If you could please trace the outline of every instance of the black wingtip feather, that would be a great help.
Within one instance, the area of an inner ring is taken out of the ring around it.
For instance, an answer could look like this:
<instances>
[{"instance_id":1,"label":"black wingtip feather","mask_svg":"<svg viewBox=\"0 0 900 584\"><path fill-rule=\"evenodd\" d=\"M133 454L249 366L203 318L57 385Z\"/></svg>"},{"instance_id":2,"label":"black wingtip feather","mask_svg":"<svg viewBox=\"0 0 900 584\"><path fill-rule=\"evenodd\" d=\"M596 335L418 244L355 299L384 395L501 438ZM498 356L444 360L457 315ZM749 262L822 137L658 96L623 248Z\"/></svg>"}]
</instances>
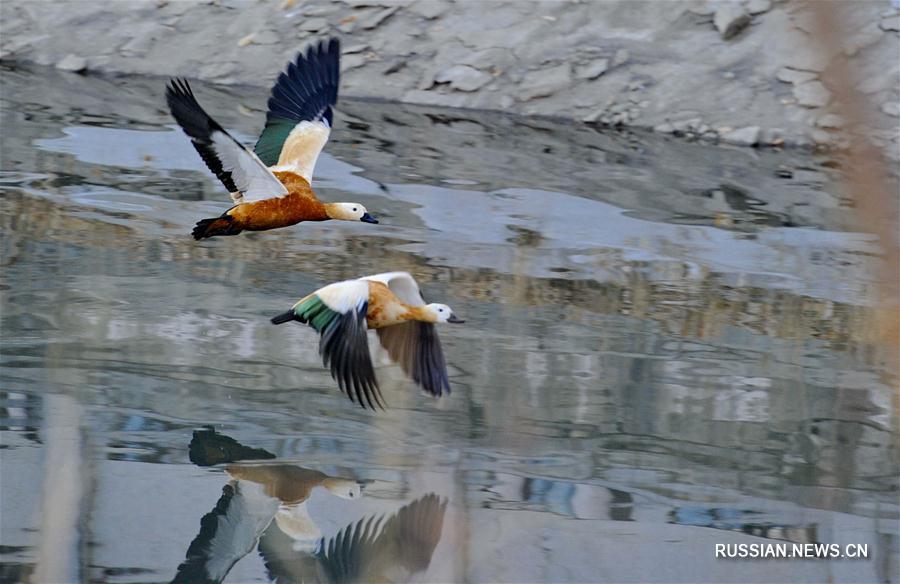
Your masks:
<instances>
[{"instance_id":1,"label":"black wingtip feather","mask_svg":"<svg viewBox=\"0 0 900 584\"><path fill-rule=\"evenodd\" d=\"M341 391L347 395L352 402L357 403L363 408L385 409L368 348L366 321L368 304L364 303L357 309L335 317L321 332L319 351L323 361L323 365L329 368L332 378L336 380Z\"/></svg>"},{"instance_id":2,"label":"black wingtip feather","mask_svg":"<svg viewBox=\"0 0 900 584\"><path fill-rule=\"evenodd\" d=\"M419 354L412 372L413 381L417 383L427 392L436 397L440 397L445 393L450 394L450 385L440 340L433 324L427 323L419 323L420 330L419 334L420 342L418 348Z\"/></svg>"},{"instance_id":3,"label":"black wingtip feather","mask_svg":"<svg viewBox=\"0 0 900 584\"><path fill-rule=\"evenodd\" d=\"M187 80L180 78L172 78L166 88L166 101L173 116L185 133L190 137L195 148L207 166L231 193L238 190L229 171L225 170L221 161L212 146L212 134L217 131L231 137L214 119L205 112L196 99Z\"/></svg>"},{"instance_id":4,"label":"black wingtip feather","mask_svg":"<svg viewBox=\"0 0 900 584\"><path fill-rule=\"evenodd\" d=\"M332 107L337 103L340 78L340 41L335 37L309 46L305 54L300 52L294 62L290 62L285 72L279 75L268 103L267 121L274 119L297 121L316 121L327 120L330 127L334 121Z\"/></svg>"},{"instance_id":5,"label":"black wingtip feather","mask_svg":"<svg viewBox=\"0 0 900 584\"><path fill-rule=\"evenodd\" d=\"M292 309L281 314L275 316L270 319L271 323L277 325L296 320L302 322L306 322L296 315Z\"/></svg>"}]
</instances>

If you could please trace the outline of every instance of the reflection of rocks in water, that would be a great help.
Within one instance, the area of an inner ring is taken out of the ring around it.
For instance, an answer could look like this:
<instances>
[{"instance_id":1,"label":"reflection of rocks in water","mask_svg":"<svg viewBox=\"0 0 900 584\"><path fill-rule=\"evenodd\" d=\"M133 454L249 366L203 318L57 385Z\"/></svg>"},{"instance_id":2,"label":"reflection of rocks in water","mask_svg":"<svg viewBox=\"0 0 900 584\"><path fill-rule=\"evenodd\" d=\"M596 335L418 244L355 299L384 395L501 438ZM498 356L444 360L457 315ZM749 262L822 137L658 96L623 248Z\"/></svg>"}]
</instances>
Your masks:
<instances>
[{"instance_id":1,"label":"reflection of rocks in water","mask_svg":"<svg viewBox=\"0 0 900 584\"><path fill-rule=\"evenodd\" d=\"M818 526L814 524L802 526L781 525L753 520L754 516L759 514L758 512L727 508L691 507L678 507L669 513L670 522L676 524L706 527L722 530L735 531L762 538L788 541L794 543L819 543L818 536Z\"/></svg>"},{"instance_id":2,"label":"reflection of rocks in water","mask_svg":"<svg viewBox=\"0 0 900 584\"><path fill-rule=\"evenodd\" d=\"M36 445L40 445L42 441L39 432L43 422L43 400L37 395L30 393L0 390L0 431L9 431L16 432L24 438ZM8 351L4 352L9 355Z\"/></svg>"},{"instance_id":3,"label":"reflection of rocks in water","mask_svg":"<svg viewBox=\"0 0 900 584\"><path fill-rule=\"evenodd\" d=\"M547 512L577 519L592 519L647 523L659 522L739 532L758 537L801 543L818 543L818 524L784 524L766 520L766 512L749 509L687 505L677 499L663 498L658 495L648 499L647 493L635 492L609 487L562 480L555 480L496 473L473 475L470 479L480 486L481 507L494 510Z\"/></svg>"},{"instance_id":4,"label":"reflection of rocks in water","mask_svg":"<svg viewBox=\"0 0 900 584\"><path fill-rule=\"evenodd\" d=\"M168 263L174 271L191 270L187 286L197 278L210 283L234 283L245 281L263 287L287 264L309 275L335 269L330 259L335 253L345 258L334 273L335 279L355 277L371 268L373 254L381 263L417 274L426 293L435 286L448 296L481 302L492 301L544 310L548 307L565 307L565 321L588 324L605 315L621 315L659 323L664 330L685 340L703 340L714 347L738 328L765 339L762 346L780 340L796 343L817 342L824 348L852 352L865 362L877 363L883 359L881 348L871 345L874 334L866 307L798 295L786 290L739 286L714 273L692 273L686 268L670 270L658 281L646 265L609 255L620 276L603 282L585 279L539 278L499 273L493 270L455 267L448 270L433 266L416 254L394 250L377 235L351 236L338 241L338 248L327 254L285 247L286 238L274 239L263 248L250 242L230 241L226 254L214 247L197 246L187 237L158 239L139 237L128 227L74 215L69 207L10 190L4 197L6 212L0 215L0 225L9 236L3 251L5 264L12 265L34 237L51 244L104 249L100 266L90 264L99 260L79 251L83 257L78 269L120 274L139 274L150 264ZM546 329L557 324L536 320L534 333L546 337ZM110 242L128 240L127 251L110 247ZM267 322L247 323L253 329L264 327ZM296 292L294 287L280 291L287 296ZM777 359L802 357L781 353ZM310 278L307 287L317 283Z\"/></svg>"},{"instance_id":5,"label":"reflection of rocks in water","mask_svg":"<svg viewBox=\"0 0 900 584\"><path fill-rule=\"evenodd\" d=\"M703 206L708 213L698 214L681 213L672 217L672 222L688 224L708 224L710 219L709 213L713 213L713 223L720 227L743 229L751 231L760 226L796 226L796 222L791 220L787 212L772 212L762 208L767 206L766 202L751 197L747 189L730 183L721 183L715 187L698 190L695 194L710 200Z\"/></svg>"},{"instance_id":6,"label":"reflection of rocks in water","mask_svg":"<svg viewBox=\"0 0 900 584\"><path fill-rule=\"evenodd\" d=\"M520 226L514 225L507 225L507 228L515 234L506 240L517 247L538 247L543 239L542 235L537 231Z\"/></svg>"}]
</instances>

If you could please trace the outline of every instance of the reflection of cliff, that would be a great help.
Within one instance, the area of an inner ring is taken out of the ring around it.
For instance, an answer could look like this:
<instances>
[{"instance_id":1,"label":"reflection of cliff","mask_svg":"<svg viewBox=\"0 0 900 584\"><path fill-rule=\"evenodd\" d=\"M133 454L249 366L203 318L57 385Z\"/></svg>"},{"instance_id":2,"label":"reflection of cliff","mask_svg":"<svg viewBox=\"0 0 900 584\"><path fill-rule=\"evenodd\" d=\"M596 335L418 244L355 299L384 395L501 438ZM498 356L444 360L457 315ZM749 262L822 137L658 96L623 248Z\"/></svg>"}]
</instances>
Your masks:
<instances>
[{"instance_id":1,"label":"reflection of cliff","mask_svg":"<svg viewBox=\"0 0 900 584\"><path fill-rule=\"evenodd\" d=\"M569 322L588 322L590 315L620 314L659 322L666 332L682 337L709 340L728 334L729 328L745 329L764 337L789 340L817 340L840 349L859 350L872 341L866 307L795 295L783 290L733 286L716 274L690 275L682 270L672 272L664 279L651 278L640 262L618 259L617 272L623 275L607 281L559 278L533 278L478 269L451 268L449 281L444 281L445 269L432 266L417 254L398 251L382 243L391 239L375 234L348 237L336 243L344 249L332 251L345 258L338 270L340 277L352 277L370 270L370 256L376 252L380 261L395 269L413 271L425 286L441 286L454 297L479 302L502 301L505 305L528 307L567 307L563 316ZM251 261L255 272L278 271L285 261L305 273L318 273L331 268L328 255L284 247L277 240L263 248L229 241L228 257L219 257L220 250L198 246L186 238L169 239L163 242L137 235L131 227L80 217L72 208L11 191L5 197L6 212L0 215L0 224L7 236L3 262L17 262L17 248L32 239L105 249L113 240L128 239L127 256L111 253L104 264L111 271L160 258L177 262L216 259L215 266L194 266L193 273L228 283L237 274L247 274Z\"/></svg>"}]
</instances>

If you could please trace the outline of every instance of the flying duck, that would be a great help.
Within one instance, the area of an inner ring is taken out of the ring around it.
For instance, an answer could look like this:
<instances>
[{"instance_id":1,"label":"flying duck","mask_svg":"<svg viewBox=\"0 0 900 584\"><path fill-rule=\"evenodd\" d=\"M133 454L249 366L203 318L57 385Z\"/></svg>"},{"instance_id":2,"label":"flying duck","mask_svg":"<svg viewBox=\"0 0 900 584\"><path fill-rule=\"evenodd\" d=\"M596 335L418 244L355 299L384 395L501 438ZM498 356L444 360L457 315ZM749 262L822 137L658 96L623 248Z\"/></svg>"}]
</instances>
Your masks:
<instances>
[{"instance_id":1,"label":"flying duck","mask_svg":"<svg viewBox=\"0 0 900 584\"><path fill-rule=\"evenodd\" d=\"M308 324L321 335L319 349L325 366L330 366L332 376L350 400L374 409L376 404L384 410L383 398L376 379L367 341L367 329L376 329L380 342L392 360L399 363L405 373L429 394L438 397L450 391L447 369L440 342L434 325L438 323L463 323L446 304L426 304L413 277L407 272L391 272L330 284L301 299L288 311L272 318L273 325L294 321Z\"/></svg>"},{"instance_id":2,"label":"flying duck","mask_svg":"<svg viewBox=\"0 0 900 584\"><path fill-rule=\"evenodd\" d=\"M171 112L208 167L229 191L234 205L220 216L199 221L191 233L196 240L217 236L236 235L243 231L263 231L293 225L303 221L345 220L379 223L360 203L322 203L311 189L313 171L318 157L328 139L333 119L333 107L337 101L340 69L340 42L334 38L309 47L305 55L301 52L278 78L271 91L265 127L252 151L239 142L202 109L185 79L172 79L166 89L166 99Z\"/></svg>"}]
</instances>

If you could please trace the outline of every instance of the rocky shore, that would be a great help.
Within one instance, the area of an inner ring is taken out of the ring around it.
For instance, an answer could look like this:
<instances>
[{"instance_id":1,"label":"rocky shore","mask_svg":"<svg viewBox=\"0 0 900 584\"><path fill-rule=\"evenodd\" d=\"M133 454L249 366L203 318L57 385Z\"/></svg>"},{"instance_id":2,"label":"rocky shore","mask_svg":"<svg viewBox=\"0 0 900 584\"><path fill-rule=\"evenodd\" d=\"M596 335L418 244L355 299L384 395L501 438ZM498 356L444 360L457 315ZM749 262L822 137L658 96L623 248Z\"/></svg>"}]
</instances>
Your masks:
<instances>
[{"instance_id":1,"label":"rocky shore","mask_svg":"<svg viewBox=\"0 0 900 584\"><path fill-rule=\"evenodd\" d=\"M7 0L0 5L0 59L28 61L76 72L88 71L196 78L223 84L269 85L288 60L309 41L335 34L344 42L342 95L563 118L592 124L629 126L743 146L807 146L836 144L843 121L823 80L834 60L846 59L862 91L876 108L866 133L894 159L900 149L900 10L888 0L853 2L839 54L828 54L817 44L808 4L794 1L577 1L323 0L91 1L53 3Z\"/></svg>"}]
</instances>

